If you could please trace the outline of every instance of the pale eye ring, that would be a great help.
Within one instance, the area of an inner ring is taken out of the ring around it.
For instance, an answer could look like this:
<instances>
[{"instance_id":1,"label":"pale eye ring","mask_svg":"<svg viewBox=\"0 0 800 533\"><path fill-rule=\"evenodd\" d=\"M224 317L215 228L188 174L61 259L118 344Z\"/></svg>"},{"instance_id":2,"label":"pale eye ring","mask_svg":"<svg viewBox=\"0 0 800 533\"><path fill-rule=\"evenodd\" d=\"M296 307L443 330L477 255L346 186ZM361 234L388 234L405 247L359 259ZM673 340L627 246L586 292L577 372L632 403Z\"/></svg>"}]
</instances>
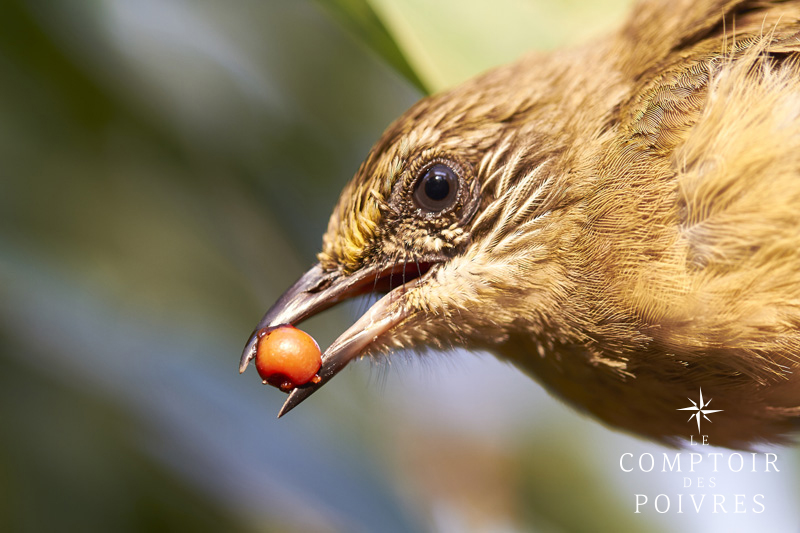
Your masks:
<instances>
[{"instance_id":1,"label":"pale eye ring","mask_svg":"<svg viewBox=\"0 0 800 533\"><path fill-rule=\"evenodd\" d=\"M459 178L455 171L444 163L436 163L427 169L416 183L413 193L413 199L417 207L428 213L438 213L453 206L458 199L459 183Z\"/></svg>"}]
</instances>

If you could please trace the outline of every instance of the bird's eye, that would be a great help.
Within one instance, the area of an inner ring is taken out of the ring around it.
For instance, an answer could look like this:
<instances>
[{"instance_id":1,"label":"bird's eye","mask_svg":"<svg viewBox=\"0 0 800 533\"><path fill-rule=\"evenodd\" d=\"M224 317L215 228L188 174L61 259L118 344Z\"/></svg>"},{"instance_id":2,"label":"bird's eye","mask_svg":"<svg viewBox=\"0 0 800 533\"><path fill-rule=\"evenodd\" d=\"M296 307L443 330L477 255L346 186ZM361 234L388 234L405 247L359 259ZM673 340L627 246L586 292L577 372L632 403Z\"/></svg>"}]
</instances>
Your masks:
<instances>
[{"instance_id":1,"label":"bird's eye","mask_svg":"<svg viewBox=\"0 0 800 533\"><path fill-rule=\"evenodd\" d=\"M437 213L451 207L458 198L459 179L454 170L442 163L437 163L426 170L415 186L413 194L414 203L425 212Z\"/></svg>"}]
</instances>

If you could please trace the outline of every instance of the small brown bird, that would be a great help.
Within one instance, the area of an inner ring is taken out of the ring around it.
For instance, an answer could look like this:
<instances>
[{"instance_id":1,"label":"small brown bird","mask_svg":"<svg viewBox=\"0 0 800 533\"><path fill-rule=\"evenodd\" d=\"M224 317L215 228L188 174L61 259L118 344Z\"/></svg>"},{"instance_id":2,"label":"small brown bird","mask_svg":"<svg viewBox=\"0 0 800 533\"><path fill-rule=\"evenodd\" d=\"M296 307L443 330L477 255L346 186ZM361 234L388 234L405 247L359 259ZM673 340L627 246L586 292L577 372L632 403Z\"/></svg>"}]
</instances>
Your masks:
<instances>
[{"instance_id":1,"label":"small brown bird","mask_svg":"<svg viewBox=\"0 0 800 533\"><path fill-rule=\"evenodd\" d=\"M713 445L747 448L758 442L786 442L800 419L800 1L654 0L639 2L622 28L608 38L566 51L534 54L489 72L447 92L422 99L387 129L340 197L323 240L319 260L267 313L258 327L300 321L347 298L375 290L389 291L324 352L320 383L294 389L281 414L294 407L355 358L386 353L398 348L455 348L486 349L531 375L553 394L611 426L664 442L688 438L693 429L680 409L701 390L722 412L703 428ZM253 336L243 352L240 369L244 370L256 351Z\"/></svg>"}]
</instances>

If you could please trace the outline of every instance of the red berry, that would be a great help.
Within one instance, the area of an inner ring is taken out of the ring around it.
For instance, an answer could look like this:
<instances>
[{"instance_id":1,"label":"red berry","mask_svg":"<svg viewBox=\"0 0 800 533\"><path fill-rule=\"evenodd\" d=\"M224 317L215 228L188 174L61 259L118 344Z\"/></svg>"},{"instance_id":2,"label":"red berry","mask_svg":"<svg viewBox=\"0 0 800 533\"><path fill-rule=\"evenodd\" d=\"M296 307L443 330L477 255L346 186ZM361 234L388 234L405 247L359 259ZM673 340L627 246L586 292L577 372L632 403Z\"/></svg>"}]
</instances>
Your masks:
<instances>
[{"instance_id":1,"label":"red berry","mask_svg":"<svg viewBox=\"0 0 800 533\"><path fill-rule=\"evenodd\" d=\"M260 330L255 361L256 368L264 382L287 391L314 380L321 366L321 352L316 342L310 335L288 324Z\"/></svg>"}]
</instances>

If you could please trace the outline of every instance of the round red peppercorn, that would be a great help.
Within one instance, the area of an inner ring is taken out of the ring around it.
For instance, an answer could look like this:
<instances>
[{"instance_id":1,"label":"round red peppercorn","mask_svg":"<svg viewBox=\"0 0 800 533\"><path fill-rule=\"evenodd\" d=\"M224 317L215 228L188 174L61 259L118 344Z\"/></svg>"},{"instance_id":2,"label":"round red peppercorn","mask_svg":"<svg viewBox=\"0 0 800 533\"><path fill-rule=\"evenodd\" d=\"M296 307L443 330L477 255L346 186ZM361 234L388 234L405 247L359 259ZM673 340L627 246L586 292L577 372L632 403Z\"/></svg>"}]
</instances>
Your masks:
<instances>
[{"instance_id":1,"label":"round red peppercorn","mask_svg":"<svg viewBox=\"0 0 800 533\"><path fill-rule=\"evenodd\" d=\"M282 390L288 391L300 385L319 380L317 373L321 366L321 352L316 342L311 336L289 324L286 324L260 330L255 361L256 368L264 383L278 387Z\"/></svg>"}]
</instances>

